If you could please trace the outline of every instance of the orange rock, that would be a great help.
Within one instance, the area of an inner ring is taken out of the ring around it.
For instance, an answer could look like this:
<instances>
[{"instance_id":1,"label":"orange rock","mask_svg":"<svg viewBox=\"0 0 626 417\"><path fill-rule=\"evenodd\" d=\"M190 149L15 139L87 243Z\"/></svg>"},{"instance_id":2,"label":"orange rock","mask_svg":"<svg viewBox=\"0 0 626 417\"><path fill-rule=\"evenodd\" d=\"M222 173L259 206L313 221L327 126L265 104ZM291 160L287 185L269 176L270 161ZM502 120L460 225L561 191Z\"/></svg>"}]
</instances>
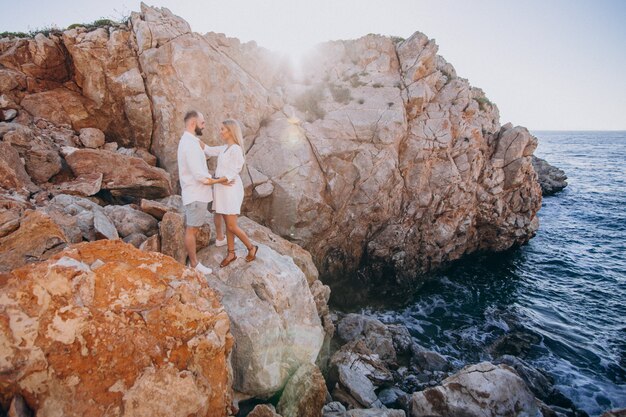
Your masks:
<instances>
[{"instance_id":1,"label":"orange rock","mask_svg":"<svg viewBox=\"0 0 626 417\"><path fill-rule=\"evenodd\" d=\"M142 251L120 241L105 240L74 245L45 262L16 269L0 278L0 399L5 408L15 394L22 395L38 416L227 416L231 412L232 388L232 372L229 358L233 344L228 317L214 292L200 275L162 254Z\"/></svg>"}]
</instances>

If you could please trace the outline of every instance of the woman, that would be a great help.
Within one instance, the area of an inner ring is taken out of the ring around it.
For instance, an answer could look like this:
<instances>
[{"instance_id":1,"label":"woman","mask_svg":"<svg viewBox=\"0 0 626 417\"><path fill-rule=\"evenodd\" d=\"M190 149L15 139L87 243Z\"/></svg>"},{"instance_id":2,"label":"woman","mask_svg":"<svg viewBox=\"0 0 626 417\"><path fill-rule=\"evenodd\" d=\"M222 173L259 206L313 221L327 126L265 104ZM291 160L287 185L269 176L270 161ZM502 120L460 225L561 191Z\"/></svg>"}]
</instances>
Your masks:
<instances>
[{"instance_id":1,"label":"woman","mask_svg":"<svg viewBox=\"0 0 626 417\"><path fill-rule=\"evenodd\" d=\"M238 237L248 250L246 261L250 262L256 259L256 255L258 251L258 246L252 244L245 232L239 228L237 221L244 195L243 183L239 175L245 162L243 138L239 123L232 119L228 119L223 122L220 133L225 145L213 147L205 146L204 151L206 155L218 157L215 175L213 208L217 216L222 214L226 225L226 236L228 251L227 255L219 265L224 268L237 258L234 248L234 236ZM216 224L220 221L216 217Z\"/></svg>"}]
</instances>

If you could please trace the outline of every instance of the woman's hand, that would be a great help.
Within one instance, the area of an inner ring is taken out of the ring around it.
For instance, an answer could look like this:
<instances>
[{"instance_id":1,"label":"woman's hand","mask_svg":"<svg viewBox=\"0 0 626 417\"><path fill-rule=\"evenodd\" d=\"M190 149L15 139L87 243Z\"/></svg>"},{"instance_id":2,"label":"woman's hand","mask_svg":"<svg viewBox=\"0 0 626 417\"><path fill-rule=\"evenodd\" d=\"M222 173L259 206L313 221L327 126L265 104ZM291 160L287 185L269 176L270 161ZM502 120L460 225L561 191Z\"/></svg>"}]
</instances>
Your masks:
<instances>
[{"instance_id":1,"label":"woman's hand","mask_svg":"<svg viewBox=\"0 0 626 417\"><path fill-rule=\"evenodd\" d=\"M232 186L235 182L234 180L229 182L227 178L225 177L222 177L214 179L212 178L207 178L202 182L207 185L222 184L226 186Z\"/></svg>"}]
</instances>

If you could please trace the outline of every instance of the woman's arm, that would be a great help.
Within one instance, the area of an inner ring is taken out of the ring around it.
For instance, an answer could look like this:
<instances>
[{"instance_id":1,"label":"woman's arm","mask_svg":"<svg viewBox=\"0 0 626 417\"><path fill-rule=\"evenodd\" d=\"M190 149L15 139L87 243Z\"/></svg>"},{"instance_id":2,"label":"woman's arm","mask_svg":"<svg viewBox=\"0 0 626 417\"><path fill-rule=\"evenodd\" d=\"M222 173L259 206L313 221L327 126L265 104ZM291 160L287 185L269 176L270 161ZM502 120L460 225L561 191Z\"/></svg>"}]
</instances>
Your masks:
<instances>
[{"instance_id":1,"label":"woman's arm","mask_svg":"<svg viewBox=\"0 0 626 417\"><path fill-rule=\"evenodd\" d=\"M207 185L222 184L229 186L231 185L227 177L222 177L218 178L207 178L202 182Z\"/></svg>"},{"instance_id":2,"label":"woman's arm","mask_svg":"<svg viewBox=\"0 0 626 417\"><path fill-rule=\"evenodd\" d=\"M212 157L218 156L223 149L225 149L226 145L216 146L209 146L207 145L203 142L201 142L203 147L203 151L207 158L208 157Z\"/></svg>"},{"instance_id":3,"label":"woman's arm","mask_svg":"<svg viewBox=\"0 0 626 417\"><path fill-rule=\"evenodd\" d=\"M238 145L231 145L234 149L230 150L226 163L224 175L230 183L241 171L243 167L245 161L241 147Z\"/></svg>"}]
</instances>

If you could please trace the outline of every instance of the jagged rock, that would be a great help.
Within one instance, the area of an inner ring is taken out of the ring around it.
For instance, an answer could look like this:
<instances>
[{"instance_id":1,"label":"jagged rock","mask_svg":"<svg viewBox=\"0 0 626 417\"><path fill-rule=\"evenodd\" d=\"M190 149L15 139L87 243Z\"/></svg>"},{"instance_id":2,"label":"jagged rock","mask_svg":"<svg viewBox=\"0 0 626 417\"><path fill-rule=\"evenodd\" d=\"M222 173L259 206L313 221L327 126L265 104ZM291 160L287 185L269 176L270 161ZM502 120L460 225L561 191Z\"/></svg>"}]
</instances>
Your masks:
<instances>
[{"instance_id":1,"label":"jagged rock","mask_svg":"<svg viewBox=\"0 0 626 417\"><path fill-rule=\"evenodd\" d=\"M41 136L41 132L37 130L37 136L31 128L17 124L16 128L4 133L3 141L14 146L24 161L25 168L29 175L36 183L40 184L45 182L62 170L62 164L61 159L58 153L58 147L52 142Z\"/></svg>"},{"instance_id":2,"label":"jagged rock","mask_svg":"<svg viewBox=\"0 0 626 417\"><path fill-rule=\"evenodd\" d=\"M145 240L139 247L140 250L147 251L161 252L160 238L159 235L153 235Z\"/></svg>"},{"instance_id":3,"label":"jagged rock","mask_svg":"<svg viewBox=\"0 0 626 417\"><path fill-rule=\"evenodd\" d=\"M120 236L124 238L134 233L138 233L147 236L151 236L158 232L158 223L156 219L150 215L135 209L128 205L122 206L110 205L103 208L104 212L113 222Z\"/></svg>"},{"instance_id":4,"label":"jagged rock","mask_svg":"<svg viewBox=\"0 0 626 417\"><path fill-rule=\"evenodd\" d=\"M23 108L34 117L45 119L57 125L68 125L77 130L86 127L92 126L96 123L96 119L90 115L93 104L87 99L79 93L65 88L56 88L51 90L34 93L26 96L20 103Z\"/></svg>"},{"instance_id":5,"label":"jagged rock","mask_svg":"<svg viewBox=\"0 0 626 417\"><path fill-rule=\"evenodd\" d=\"M442 385L412 394L409 405L409 415L415 417L427 415L431 416L450 417L461 415L469 417L493 417L507 415L517 415L536 416L540 414L536 400L522 379L517 375L513 369L505 365L496 366L488 362L483 362L478 364L465 367L458 373L444 380Z\"/></svg>"},{"instance_id":6,"label":"jagged rock","mask_svg":"<svg viewBox=\"0 0 626 417\"><path fill-rule=\"evenodd\" d=\"M92 174L87 174L79 176L71 181L56 184L48 189L54 194L63 194L81 196L86 197L94 195L100 191L102 183L103 175L102 173L94 173Z\"/></svg>"},{"instance_id":7,"label":"jagged rock","mask_svg":"<svg viewBox=\"0 0 626 417\"><path fill-rule=\"evenodd\" d=\"M126 243L132 244L135 248L140 248L143 243L147 240L147 236L141 233L131 233L131 234L123 238L122 240Z\"/></svg>"},{"instance_id":8,"label":"jagged rock","mask_svg":"<svg viewBox=\"0 0 626 417\"><path fill-rule=\"evenodd\" d=\"M0 239L0 272L6 272L24 265L46 259L64 248L67 242L67 239L61 228L48 216L38 211L27 210L19 221L19 226L16 230Z\"/></svg>"},{"instance_id":9,"label":"jagged rock","mask_svg":"<svg viewBox=\"0 0 626 417\"><path fill-rule=\"evenodd\" d=\"M333 401L325 405L322 410L322 417L346 417L346 408L341 403L337 401Z\"/></svg>"},{"instance_id":10,"label":"jagged rock","mask_svg":"<svg viewBox=\"0 0 626 417\"><path fill-rule=\"evenodd\" d=\"M20 212L16 210L0 210L0 239L18 229L20 222Z\"/></svg>"},{"instance_id":11,"label":"jagged rock","mask_svg":"<svg viewBox=\"0 0 626 417\"><path fill-rule=\"evenodd\" d=\"M348 365L340 365L337 367L338 379L338 383L333 390L332 394L333 398L338 400L350 407L357 408L367 407L382 408L382 404L378 399L375 392L375 387L370 380L359 372L359 370L353 369Z\"/></svg>"},{"instance_id":12,"label":"jagged rock","mask_svg":"<svg viewBox=\"0 0 626 417\"><path fill-rule=\"evenodd\" d=\"M93 218L93 227L95 234L95 239L118 239L119 237L115 224L100 210L96 210L92 212Z\"/></svg>"},{"instance_id":13,"label":"jagged rock","mask_svg":"<svg viewBox=\"0 0 626 417\"><path fill-rule=\"evenodd\" d=\"M17 115L18 114L17 110L13 109L6 109L0 111L1 115L0 116L0 120L3 121L10 121L14 119Z\"/></svg>"},{"instance_id":14,"label":"jagged rock","mask_svg":"<svg viewBox=\"0 0 626 417\"><path fill-rule=\"evenodd\" d=\"M434 351L422 350L418 350L413 353L412 362L416 364L419 369L423 371L438 371L443 372L451 370L452 366L450 362L444 357L440 354Z\"/></svg>"},{"instance_id":15,"label":"jagged rock","mask_svg":"<svg viewBox=\"0 0 626 417\"><path fill-rule=\"evenodd\" d=\"M159 220L161 220L166 213L172 211L178 211L172 207L157 201L142 199L140 203L140 207L142 211L150 215Z\"/></svg>"},{"instance_id":16,"label":"jagged rock","mask_svg":"<svg viewBox=\"0 0 626 417\"><path fill-rule=\"evenodd\" d=\"M99 218L101 225L110 231L110 235L114 236L117 235L115 227L102 211L102 207L86 198L70 195L60 194L51 199L47 205L43 210L46 214L53 218L57 224L62 227L68 237L74 236L78 233L86 240L92 241L96 239L96 234L94 228L94 212L100 212L106 219ZM75 239L71 239L71 243L77 243Z\"/></svg>"},{"instance_id":17,"label":"jagged rock","mask_svg":"<svg viewBox=\"0 0 626 417\"><path fill-rule=\"evenodd\" d=\"M14 270L4 281L0 314L0 365L3 375L0 385L0 399L4 405L15 394L23 395L39 416L109 416L114 415L155 416L229 416L232 397L229 357L233 344L228 317L217 296L200 275L162 254L142 252L118 240L84 243L71 247L45 262ZM8 325L18 319L22 325Z\"/></svg>"},{"instance_id":18,"label":"jagged rock","mask_svg":"<svg viewBox=\"0 0 626 417\"><path fill-rule=\"evenodd\" d=\"M345 316L338 324L337 329L339 337L345 342L349 342L355 340L363 340L365 344L372 352L377 354L384 363L391 365L396 363L396 354L391 333L383 323L374 318L352 313Z\"/></svg>"},{"instance_id":19,"label":"jagged rock","mask_svg":"<svg viewBox=\"0 0 626 417\"><path fill-rule=\"evenodd\" d=\"M387 385L393 382L393 377L390 371L381 360L378 354L372 352L365 344L364 340L353 340L334 353L330 360L330 369L328 378L331 385L340 381L339 370L340 366L347 366L370 380L375 387Z\"/></svg>"},{"instance_id":20,"label":"jagged rock","mask_svg":"<svg viewBox=\"0 0 626 417\"><path fill-rule=\"evenodd\" d=\"M145 149L141 148L125 148L123 147L116 150L116 152L124 155L129 156L140 158L144 160L148 165L153 166L157 166L157 158Z\"/></svg>"},{"instance_id":21,"label":"jagged rock","mask_svg":"<svg viewBox=\"0 0 626 417\"><path fill-rule=\"evenodd\" d=\"M16 39L11 43L4 45L0 50L0 64L5 68L7 80L12 85L3 85L2 91L9 91L17 87L25 88L30 84L30 88L39 88L64 82L69 80L70 68L64 54L60 39L56 36L47 37L42 34L37 34L33 38L25 39ZM25 82L27 77L33 77L30 83Z\"/></svg>"},{"instance_id":22,"label":"jagged rock","mask_svg":"<svg viewBox=\"0 0 626 417\"><path fill-rule=\"evenodd\" d=\"M322 409L324 405L327 391L324 378L318 367L308 363L300 366L296 372L291 376L287 382L277 405L277 412L284 417L320 417Z\"/></svg>"},{"instance_id":23,"label":"jagged rock","mask_svg":"<svg viewBox=\"0 0 626 417\"><path fill-rule=\"evenodd\" d=\"M91 101L90 113L98 116L92 125L87 127L98 127L112 139L124 146L150 147L153 126L152 113L152 105L147 95L137 56L133 48L134 39L132 31L125 27L116 27L109 30L101 28L91 31L76 29L63 32L63 42L71 57L77 85L81 88L82 94Z\"/></svg>"},{"instance_id":24,"label":"jagged rock","mask_svg":"<svg viewBox=\"0 0 626 417\"><path fill-rule=\"evenodd\" d=\"M109 151L89 149L63 148L63 153L66 161L76 176L88 174L103 173L102 188L110 190L113 195L128 196L151 199L165 197L171 193L170 175L161 168L152 167L140 158L130 157Z\"/></svg>"},{"instance_id":25,"label":"jagged rock","mask_svg":"<svg viewBox=\"0 0 626 417\"><path fill-rule=\"evenodd\" d=\"M409 394L400 389L396 387L391 387L383 389L378 393L378 397L382 404L389 408L400 408L402 404L401 403Z\"/></svg>"},{"instance_id":26,"label":"jagged rock","mask_svg":"<svg viewBox=\"0 0 626 417\"><path fill-rule=\"evenodd\" d=\"M38 191L39 189L31 180L26 171L17 151L9 144L4 142L0 142L0 187L9 190L13 190L19 193L27 196L31 193Z\"/></svg>"},{"instance_id":27,"label":"jagged rock","mask_svg":"<svg viewBox=\"0 0 626 417\"><path fill-rule=\"evenodd\" d=\"M568 184L566 180L567 177L564 171L556 167L551 165L546 161L533 155L532 158L532 164L537 174L539 183L541 187L542 193L545 196L554 194L564 189Z\"/></svg>"},{"instance_id":28,"label":"jagged rock","mask_svg":"<svg viewBox=\"0 0 626 417\"><path fill-rule=\"evenodd\" d=\"M184 218L181 214L173 212L168 212L163 216L162 220L159 224L159 231L161 252L173 258L181 264L185 264L187 256L187 252L184 245L185 226L184 222Z\"/></svg>"},{"instance_id":29,"label":"jagged rock","mask_svg":"<svg viewBox=\"0 0 626 417\"><path fill-rule=\"evenodd\" d=\"M95 128L84 128L80 130L80 140L83 145L88 148L99 148L103 146L105 142L105 136L103 132L99 129Z\"/></svg>"},{"instance_id":30,"label":"jagged rock","mask_svg":"<svg viewBox=\"0 0 626 417\"><path fill-rule=\"evenodd\" d=\"M225 248L210 246L200 251L197 256L203 264L212 268L214 272L206 277L209 284L221 294L223 303L231 320L231 330L237 342L232 357L234 376L233 386L236 392L260 398L269 398L284 387L288 379L301 365L315 362L323 342L324 334L306 278L290 257L281 255L268 246L260 242L256 261L248 263L243 259L246 249L237 239L236 248L239 258L224 269L218 266L225 255ZM167 212L164 219L172 214Z\"/></svg>"},{"instance_id":31,"label":"jagged rock","mask_svg":"<svg viewBox=\"0 0 626 417\"><path fill-rule=\"evenodd\" d=\"M276 413L276 410L274 406L270 404L258 404L246 417L282 417L280 414Z\"/></svg>"}]
</instances>

